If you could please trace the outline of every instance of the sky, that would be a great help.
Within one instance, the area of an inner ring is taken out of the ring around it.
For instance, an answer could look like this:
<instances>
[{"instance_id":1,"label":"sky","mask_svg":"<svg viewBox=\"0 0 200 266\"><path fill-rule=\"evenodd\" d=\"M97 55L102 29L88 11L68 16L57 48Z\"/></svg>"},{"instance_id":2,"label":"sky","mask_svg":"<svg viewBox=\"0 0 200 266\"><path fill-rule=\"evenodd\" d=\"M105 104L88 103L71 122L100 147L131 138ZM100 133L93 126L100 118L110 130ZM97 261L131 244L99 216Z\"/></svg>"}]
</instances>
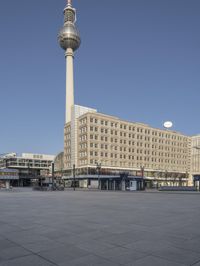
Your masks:
<instances>
[{"instance_id":1,"label":"sky","mask_svg":"<svg viewBox=\"0 0 200 266\"><path fill-rule=\"evenodd\" d=\"M77 10L77 26L80 32L82 43L74 58L75 98L76 104L96 108L99 112L116 116L125 120L144 123L157 128L163 128L163 121L170 120L174 123L173 129L187 135L195 135L200 134L200 36L199 32L200 24L200 0L100 0L74 0L73 5ZM0 153L13 152L21 153L28 152L50 154L56 154L63 150L64 141L63 132L65 116L65 63L64 52L59 46L57 39L58 33L63 24L63 11L66 0L10 0L0 2L0 121Z\"/></svg>"}]
</instances>

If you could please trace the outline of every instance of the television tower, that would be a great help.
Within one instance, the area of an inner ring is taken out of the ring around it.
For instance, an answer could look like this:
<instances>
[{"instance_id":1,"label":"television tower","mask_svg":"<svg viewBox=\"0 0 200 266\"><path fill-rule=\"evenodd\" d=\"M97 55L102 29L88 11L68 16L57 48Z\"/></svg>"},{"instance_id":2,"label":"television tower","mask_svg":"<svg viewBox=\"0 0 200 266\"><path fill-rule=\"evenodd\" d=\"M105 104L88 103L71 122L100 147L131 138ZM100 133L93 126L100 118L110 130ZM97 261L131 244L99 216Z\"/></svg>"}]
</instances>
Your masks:
<instances>
[{"instance_id":1,"label":"television tower","mask_svg":"<svg viewBox=\"0 0 200 266\"><path fill-rule=\"evenodd\" d=\"M74 82L73 65L74 51L79 48L81 41L79 33L75 25L76 19L76 11L72 6L72 0L67 0L67 4L65 8L64 9L64 25L62 29L60 31L58 36L58 40L61 47L65 50L66 66L66 108L65 123L67 123L71 121L71 109L74 104Z\"/></svg>"}]
</instances>

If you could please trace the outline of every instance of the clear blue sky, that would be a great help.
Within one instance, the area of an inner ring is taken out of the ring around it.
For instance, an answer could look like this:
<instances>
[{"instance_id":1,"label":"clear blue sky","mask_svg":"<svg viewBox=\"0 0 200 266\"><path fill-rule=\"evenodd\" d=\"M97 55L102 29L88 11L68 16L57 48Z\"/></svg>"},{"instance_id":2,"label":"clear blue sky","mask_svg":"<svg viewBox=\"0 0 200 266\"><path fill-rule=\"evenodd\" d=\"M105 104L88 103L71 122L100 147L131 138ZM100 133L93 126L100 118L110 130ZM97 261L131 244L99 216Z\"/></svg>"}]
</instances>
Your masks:
<instances>
[{"instance_id":1,"label":"clear blue sky","mask_svg":"<svg viewBox=\"0 0 200 266\"><path fill-rule=\"evenodd\" d=\"M101 112L119 117L127 120L146 123L155 127L161 127L164 120L172 120L174 124L174 129L188 135L192 135L200 133L200 40L200 0L195 0L74 0L74 6L77 10L77 24L81 34L82 42L80 49L75 53L75 98L77 104L96 108ZM1 117L0 132L0 153L7 152L31 152L55 154L63 149L63 136L65 101L65 66L64 53L57 43L57 34L59 29L63 24L63 16L62 12L65 5L65 0L28 0L10 0L0 2L0 113Z\"/></svg>"}]
</instances>

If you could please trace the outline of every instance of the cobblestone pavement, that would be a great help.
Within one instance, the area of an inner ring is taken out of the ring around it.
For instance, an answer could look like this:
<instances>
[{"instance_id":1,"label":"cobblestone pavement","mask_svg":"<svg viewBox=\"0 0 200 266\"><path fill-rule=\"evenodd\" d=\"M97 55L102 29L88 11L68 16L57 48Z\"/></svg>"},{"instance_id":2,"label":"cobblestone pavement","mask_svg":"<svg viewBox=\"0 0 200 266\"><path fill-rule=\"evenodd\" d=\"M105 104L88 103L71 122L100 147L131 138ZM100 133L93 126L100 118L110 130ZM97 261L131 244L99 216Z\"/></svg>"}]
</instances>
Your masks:
<instances>
[{"instance_id":1,"label":"cobblestone pavement","mask_svg":"<svg viewBox=\"0 0 200 266\"><path fill-rule=\"evenodd\" d=\"M131 193L83 191L41 192L20 189L7 192L0 190L0 266L70 266L74 265L89 266L104 265L113 266L122 265L129 266L134 265L163 266L200 265L200 232L199 228L200 214L200 193L155 193L135 192Z\"/></svg>"}]
</instances>

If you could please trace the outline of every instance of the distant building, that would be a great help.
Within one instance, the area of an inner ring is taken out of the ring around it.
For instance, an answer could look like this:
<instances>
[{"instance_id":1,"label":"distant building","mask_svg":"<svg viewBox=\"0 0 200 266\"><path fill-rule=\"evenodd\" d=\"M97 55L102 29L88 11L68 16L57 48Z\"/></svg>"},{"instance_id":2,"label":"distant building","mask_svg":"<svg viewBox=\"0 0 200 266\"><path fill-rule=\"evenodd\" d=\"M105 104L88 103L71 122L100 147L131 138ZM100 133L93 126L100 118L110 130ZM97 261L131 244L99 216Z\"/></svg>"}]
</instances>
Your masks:
<instances>
[{"instance_id":1,"label":"distant building","mask_svg":"<svg viewBox=\"0 0 200 266\"><path fill-rule=\"evenodd\" d=\"M54 167L55 175L59 177L62 177L64 169L64 152L61 152L57 155L56 156L54 162Z\"/></svg>"},{"instance_id":2,"label":"distant building","mask_svg":"<svg viewBox=\"0 0 200 266\"><path fill-rule=\"evenodd\" d=\"M19 181L14 183L16 184L14 185L20 184L21 186L25 185L29 185L35 180L39 179L39 178L48 176L50 172L50 168L52 163L54 160L55 156L53 155L38 154L26 153L22 153L22 155L21 156L17 156L16 152L11 154L7 154L0 157L0 169L11 169L18 170L19 176Z\"/></svg>"}]
</instances>

